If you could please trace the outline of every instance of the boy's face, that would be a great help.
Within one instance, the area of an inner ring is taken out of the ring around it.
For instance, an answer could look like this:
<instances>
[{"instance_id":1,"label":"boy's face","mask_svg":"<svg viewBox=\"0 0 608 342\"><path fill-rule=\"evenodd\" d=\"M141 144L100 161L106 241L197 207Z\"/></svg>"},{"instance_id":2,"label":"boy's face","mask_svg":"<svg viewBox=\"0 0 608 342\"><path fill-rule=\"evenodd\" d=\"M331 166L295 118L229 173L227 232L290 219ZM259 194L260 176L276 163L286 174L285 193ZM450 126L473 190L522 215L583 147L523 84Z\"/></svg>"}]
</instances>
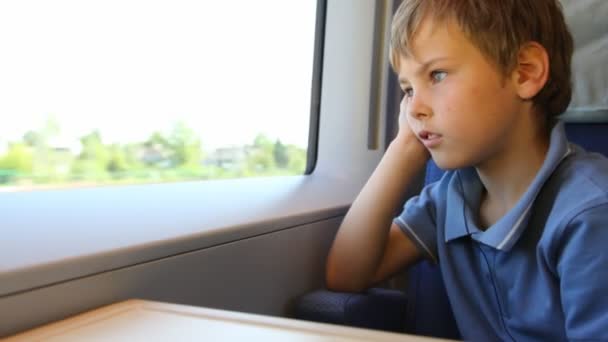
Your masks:
<instances>
[{"instance_id":1,"label":"boy's face","mask_svg":"<svg viewBox=\"0 0 608 342\"><path fill-rule=\"evenodd\" d=\"M399 63L399 81L406 94L403 104L410 127L430 152L434 160L440 168L451 169L472 166L479 166L501 154L506 152L511 142L517 139L517 128L522 106L510 76L504 76L468 39L455 23L447 22L435 22L427 18L421 24L412 41L411 56L401 57Z\"/></svg>"}]
</instances>

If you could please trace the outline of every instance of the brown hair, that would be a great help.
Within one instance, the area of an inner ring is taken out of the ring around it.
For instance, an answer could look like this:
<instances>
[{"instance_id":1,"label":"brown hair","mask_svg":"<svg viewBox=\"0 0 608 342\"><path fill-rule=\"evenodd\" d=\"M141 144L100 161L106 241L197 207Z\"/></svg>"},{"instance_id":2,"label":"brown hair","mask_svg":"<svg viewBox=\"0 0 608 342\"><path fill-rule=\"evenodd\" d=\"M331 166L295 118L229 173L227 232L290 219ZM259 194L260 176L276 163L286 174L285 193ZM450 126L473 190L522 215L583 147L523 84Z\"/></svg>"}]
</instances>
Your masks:
<instances>
[{"instance_id":1,"label":"brown hair","mask_svg":"<svg viewBox=\"0 0 608 342\"><path fill-rule=\"evenodd\" d=\"M515 68L520 48L525 43L535 41L545 48L549 57L549 77L544 87L533 99L534 103L550 117L564 112L570 102L572 93L571 74L571 61L573 50L573 40L567 26L558 0L403 0L393 18L391 33L390 62L394 69L398 70L399 56L410 56L411 40L423 19L428 16L437 21L454 20L477 48L506 75Z\"/></svg>"}]
</instances>

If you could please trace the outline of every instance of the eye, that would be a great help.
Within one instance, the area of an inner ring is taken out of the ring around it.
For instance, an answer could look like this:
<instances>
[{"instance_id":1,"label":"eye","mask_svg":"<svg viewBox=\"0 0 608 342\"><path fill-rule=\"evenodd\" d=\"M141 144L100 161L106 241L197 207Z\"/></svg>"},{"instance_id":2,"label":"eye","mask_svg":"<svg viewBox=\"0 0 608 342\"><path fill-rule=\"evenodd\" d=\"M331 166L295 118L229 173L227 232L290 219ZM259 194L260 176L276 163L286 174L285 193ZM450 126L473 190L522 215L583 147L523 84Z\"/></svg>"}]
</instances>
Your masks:
<instances>
[{"instance_id":1,"label":"eye","mask_svg":"<svg viewBox=\"0 0 608 342\"><path fill-rule=\"evenodd\" d=\"M405 96L405 97L409 98L413 97L414 92L412 87L405 87L407 88L403 89Z\"/></svg>"},{"instance_id":2,"label":"eye","mask_svg":"<svg viewBox=\"0 0 608 342\"><path fill-rule=\"evenodd\" d=\"M434 83L440 82L447 76L447 72L437 70L439 71L432 71L430 75Z\"/></svg>"}]
</instances>

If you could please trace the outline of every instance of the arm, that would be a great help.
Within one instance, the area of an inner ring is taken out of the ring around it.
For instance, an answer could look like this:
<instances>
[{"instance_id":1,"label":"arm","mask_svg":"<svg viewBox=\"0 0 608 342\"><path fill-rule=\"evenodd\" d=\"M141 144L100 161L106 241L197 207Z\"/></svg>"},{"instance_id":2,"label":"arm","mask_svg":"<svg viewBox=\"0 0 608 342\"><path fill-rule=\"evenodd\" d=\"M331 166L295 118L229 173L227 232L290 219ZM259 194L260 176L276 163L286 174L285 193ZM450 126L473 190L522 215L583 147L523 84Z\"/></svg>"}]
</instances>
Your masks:
<instances>
[{"instance_id":1,"label":"arm","mask_svg":"<svg viewBox=\"0 0 608 342\"><path fill-rule=\"evenodd\" d=\"M560 279L561 300L565 318L567 336L569 340L608 340L608 276L608 254L605 249L608 242L608 217L606 213L608 209L608 204L603 204L587 210L576 216L567 226L562 237L563 245L559 254L557 269Z\"/></svg>"},{"instance_id":2,"label":"arm","mask_svg":"<svg viewBox=\"0 0 608 342\"><path fill-rule=\"evenodd\" d=\"M400 130L398 135L390 145L381 161L351 206L338 231L328 256L326 270L327 287L332 290L341 291L360 291L375 283L385 279L407 265L412 263L421 256L416 247L402 231L391 221L401 202L404 190L424 166L429 157L428 153L406 123L403 112L400 116Z\"/></svg>"}]
</instances>

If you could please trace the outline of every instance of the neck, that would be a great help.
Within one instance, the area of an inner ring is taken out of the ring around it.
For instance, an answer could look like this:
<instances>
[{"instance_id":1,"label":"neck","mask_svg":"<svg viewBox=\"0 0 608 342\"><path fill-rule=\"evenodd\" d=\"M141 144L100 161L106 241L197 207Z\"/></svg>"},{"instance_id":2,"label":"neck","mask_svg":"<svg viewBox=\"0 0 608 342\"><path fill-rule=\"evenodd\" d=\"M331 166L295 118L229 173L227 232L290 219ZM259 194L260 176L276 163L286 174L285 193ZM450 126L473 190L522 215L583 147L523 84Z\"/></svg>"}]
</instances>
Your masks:
<instances>
[{"instance_id":1,"label":"neck","mask_svg":"<svg viewBox=\"0 0 608 342\"><path fill-rule=\"evenodd\" d=\"M512 208L524 194L540 169L545 159L549 144L548 130L545 124L529 122L513 130L513 134L505 140L504 148L492 158L475 167L485 190L482 199L482 206L494 215L494 219L490 222L485 222L489 225L493 224L497 217L501 217Z\"/></svg>"}]
</instances>

